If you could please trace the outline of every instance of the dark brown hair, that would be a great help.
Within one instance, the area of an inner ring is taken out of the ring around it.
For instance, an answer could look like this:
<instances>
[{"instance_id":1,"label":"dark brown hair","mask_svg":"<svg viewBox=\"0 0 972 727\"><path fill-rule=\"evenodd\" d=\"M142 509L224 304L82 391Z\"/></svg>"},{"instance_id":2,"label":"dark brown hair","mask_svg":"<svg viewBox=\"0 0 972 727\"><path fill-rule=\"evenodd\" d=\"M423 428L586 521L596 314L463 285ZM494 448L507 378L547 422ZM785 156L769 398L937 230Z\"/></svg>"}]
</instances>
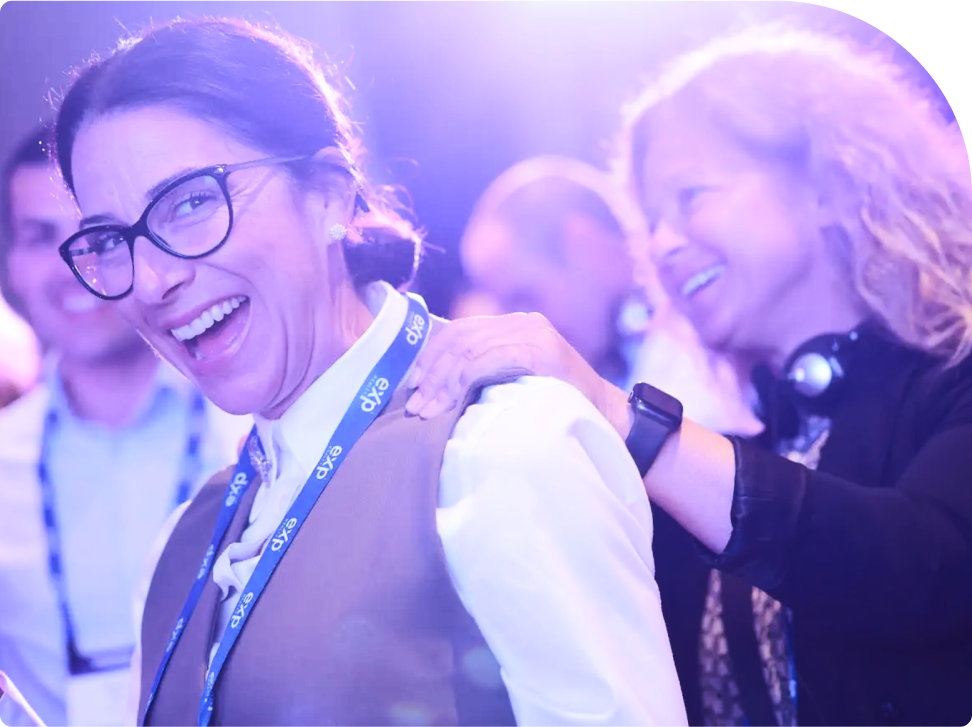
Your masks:
<instances>
[{"instance_id":1,"label":"dark brown hair","mask_svg":"<svg viewBox=\"0 0 972 727\"><path fill-rule=\"evenodd\" d=\"M413 279L422 245L420 233L400 215L393 198L368 184L358 163L360 147L346 112L344 99L303 44L284 33L237 20L207 18L196 20L177 20L151 29L135 38L124 40L108 58L96 59L78 74L60 106L56 127L57 158L65 182L74 191L71 154L79 128L92 117L118 110L165 104L217 125L235 138L272 156L310 156L327 147L336 148L332 170L349 176L359 191L360 209L344 248L347 266L356 286L383 279L398 288ZM304 184L318 177L321 164L308 161L288 164L291 174Z\"/></svg>"}]
</instances>

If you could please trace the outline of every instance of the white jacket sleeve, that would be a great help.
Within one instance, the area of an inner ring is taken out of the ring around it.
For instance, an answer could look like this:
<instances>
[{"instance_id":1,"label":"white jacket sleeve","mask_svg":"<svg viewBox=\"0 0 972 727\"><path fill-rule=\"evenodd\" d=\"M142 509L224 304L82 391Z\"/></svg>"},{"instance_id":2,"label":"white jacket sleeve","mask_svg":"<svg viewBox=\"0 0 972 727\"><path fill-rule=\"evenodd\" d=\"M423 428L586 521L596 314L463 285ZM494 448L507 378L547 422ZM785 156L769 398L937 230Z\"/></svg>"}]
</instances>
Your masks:
<instances>
[{"instance_id":1,"label":"white jacket sleeve","mask_svg":"<svg viewBox=\"0 0 972 727\"><path fill-rule=\"evenodd\" d=\"M457 592L496 657L518 724L601 725L677 725L687 721L654 576L651 512L641 478L620 437L579 392L553 379L527 378L485 390L479 402L463 414L446 449L441 473L438 527L450 573Z\"/></svg>"}]
</instances>

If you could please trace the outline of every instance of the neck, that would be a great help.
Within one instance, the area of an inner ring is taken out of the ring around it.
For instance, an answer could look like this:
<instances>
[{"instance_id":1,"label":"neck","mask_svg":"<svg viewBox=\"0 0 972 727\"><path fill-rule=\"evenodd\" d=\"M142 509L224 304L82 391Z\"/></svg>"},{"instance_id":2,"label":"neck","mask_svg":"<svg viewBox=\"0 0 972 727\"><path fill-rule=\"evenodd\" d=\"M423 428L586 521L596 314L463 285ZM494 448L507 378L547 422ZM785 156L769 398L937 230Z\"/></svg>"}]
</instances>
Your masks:
<instances>
[{"instance_id":1,"label":"neck","mask_svg":"<svg viewBox=\"0 0 972 727\"><path fill-rule=\"evenodd\" d=\"M817 325L791 329L786 336L781 338L780 345L774 348L768 356L764 357L764 363L777 375L782 374L787 363L797 349L808 341L818 336L829 334L846 334L859 326L867 318L864 314L855 312L828 320Z\"/></svg>"},{"instance_id":2,"label":"neck","mask_svg":"<svg viewBox=\"0 0 972 727\"><path fill-rule=\"evenodd\" d=\"M785 300L780 300L774 309L754 323L754 338L760 343L732 352L737 359L768 366L774 374L779 375L794 352L808 341L820 335L848 333L862 323L869 315L869 309L848 283L845 276L827 264L823 269L810 270L803 280L792 287Z\"/></svg>"},{"instance_id":3,"label":"neck","mask_svg":"<svg viewBox=\"0 0 972 727\"><path fill-rule=\"evenodd\" d=\"M277 420L306 392L309 387L359 340L374 320L374 316L350 284L339 288L332 298L330 316L325 318L329 326L328 330L318 330L314 332L315 342L308 364L300 375L299 383L284 397L258 415L269 420Z\"/></svg>"},{"instance_id":4,"label":"neck","mask_svg":"<svg viewBox=\"0 0 972 727\"><path fill-rule=\"evenodd\" d=\"M113 428L121 428L130 424L150 393L159 363L151 349L140 341L138 346L122 355L95 361L84 361L63 359L59 362L58 369L69 406L74 414L82 419L101 423Z\"/></svg>"}]
</instances>

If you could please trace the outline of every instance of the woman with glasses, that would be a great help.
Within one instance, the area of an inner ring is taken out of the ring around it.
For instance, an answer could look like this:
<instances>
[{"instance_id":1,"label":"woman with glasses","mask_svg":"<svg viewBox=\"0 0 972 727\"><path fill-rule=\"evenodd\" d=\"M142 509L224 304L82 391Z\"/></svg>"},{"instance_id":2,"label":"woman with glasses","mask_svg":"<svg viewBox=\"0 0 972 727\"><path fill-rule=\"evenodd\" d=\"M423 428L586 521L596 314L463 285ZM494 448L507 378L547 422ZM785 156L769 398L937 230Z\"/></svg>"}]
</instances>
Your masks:
<instances>
[{"instance_id":1,"label":"woman with glasses","mask_svg":"<svg viewBox=\"0 0 972 727\"><path fill-rule=\"evenodd\" d=\"M502 724L506 723L677 724L686 720L653 576L650 510L640 479L612 428L578 392L556 381L526 377L475 381L455 416L431 422L405 415L403 381L417 353L442 327L417 296L397 292L415 272L419 236L368 183L354 160L355 141L338 93L303 48L280 34L232 21L208 20L167 24L129 42L82 73L64 98L57 124L58 162L83 214L82 229L61 245L61 255L90 293L113 302L158 352L229 413L252 413L257 421L235 468L218 476L174 516L162 537L141 620L137 720L145 724Z\"/></svg>"},{"instance_id":2,"label":"woman with glasses","mask_svg":"<svg viewBox=\"0 0 972 727\"><path fill-rule=\"evenodd\" d=\"M662 593L666 601L696 594L695 639L673 645L692 724L967 724L972 716L972 327L972 203L968 159L960 134L892 63L829 37L768 27L717 40L674 61L633 103L624 127L620 167L652 230L650 252L666 290L709 348L751 364L766 432L754 441L721 436L687 421L679 427L680 406L644 385L630 397L599 379L541 318L529 315L456 321L422 354L409 385L425 379L408 408L431 418L449 407L459 382L515 366L575 383L612 420L641 470L648 495L697 539L706 570L699 581L687 567L681 593Z\"/></svg>"}]
</instances>

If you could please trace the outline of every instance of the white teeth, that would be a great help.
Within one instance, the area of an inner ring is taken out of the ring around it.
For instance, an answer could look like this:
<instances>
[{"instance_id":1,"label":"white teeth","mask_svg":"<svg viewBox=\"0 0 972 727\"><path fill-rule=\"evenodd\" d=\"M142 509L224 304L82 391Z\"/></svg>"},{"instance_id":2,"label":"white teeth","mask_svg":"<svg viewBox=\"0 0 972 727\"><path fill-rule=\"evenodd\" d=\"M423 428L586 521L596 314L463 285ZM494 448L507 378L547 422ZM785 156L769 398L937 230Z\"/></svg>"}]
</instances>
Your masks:
<instances>
[{"instance_id":1,"label":"white teeth","mask_svg":"<svg viewBox=\"0 0 972 727\"><path fill-rule=\"evenodd\" d=\"M172 335L179 341L188 341L198 336L229 315L238 308L247 298L239 296L215 304L199 315L196 319L185 325L171 330Z\"/></svg>"},{"instance_id":2,"label":"white teeth","mask_svg":"<svg viewBox=\"0 0 972 727\"><path fill-rule=\"evenodd\" d=\"M725 266L720 264L709 268L694 275L684 284L681 292L682 296L686 298L690 297L696 292L723 274L725 270Z\"/></svg>"}]
</instances>

